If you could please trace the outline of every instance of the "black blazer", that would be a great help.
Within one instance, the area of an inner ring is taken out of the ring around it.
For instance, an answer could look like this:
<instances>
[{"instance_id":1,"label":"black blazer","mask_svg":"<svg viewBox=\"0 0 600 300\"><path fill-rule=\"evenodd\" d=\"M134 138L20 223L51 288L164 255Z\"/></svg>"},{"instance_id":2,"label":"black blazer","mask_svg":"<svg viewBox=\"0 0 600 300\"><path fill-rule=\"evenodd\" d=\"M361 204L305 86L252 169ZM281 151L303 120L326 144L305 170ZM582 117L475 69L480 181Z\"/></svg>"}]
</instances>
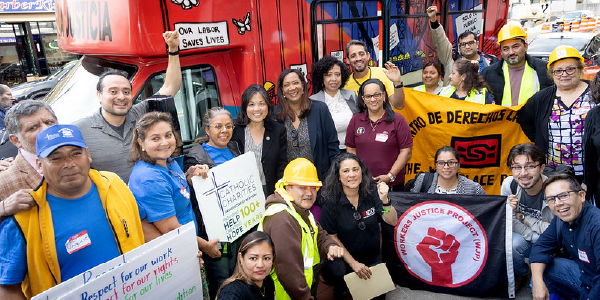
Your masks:
<instances>
[{"instance_id":1,"label":"black blazer","mask_svg":"<svg viewBox=\"0 0 600 300\"><path fill-rule=\"evenodd\" d=\"M279 179L283 177L284 170L288 163L287 154L287 135L285 126L274 121L265 121L264 123L265 131L262 143L263 143L261 163L266 181L266 196L273 194L275 189L275 185ZM245 153L245 131L246 125L237 124L233 131L231 141L236 141L242 153Z\"/></svg>"}]
</instances>

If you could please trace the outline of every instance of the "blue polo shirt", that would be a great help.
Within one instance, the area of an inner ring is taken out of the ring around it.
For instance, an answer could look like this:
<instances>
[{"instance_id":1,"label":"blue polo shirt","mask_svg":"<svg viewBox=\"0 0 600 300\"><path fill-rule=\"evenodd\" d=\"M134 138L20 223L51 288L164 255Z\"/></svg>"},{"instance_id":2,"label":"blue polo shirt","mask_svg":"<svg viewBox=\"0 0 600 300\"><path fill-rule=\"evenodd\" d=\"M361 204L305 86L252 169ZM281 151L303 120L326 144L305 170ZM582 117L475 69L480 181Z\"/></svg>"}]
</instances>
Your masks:
<instances>
[{"instance_id":1,"label":"blue polo shirt","mask_svg":"<svg viewBox=\"0 0 600 300\"><path fill-rule=\"evenodd\" d=\"M130 176L128 185L138 204L141 218L144 211L148 223L153 223L174 216L176 216L179 223L183 225L193 221L197 229L196 219L191 207L190 196L190 190L185 176L178 164L173 160L167 161L167 168L159 165L155 165L142 161L136 162Z\"/></svg>"},{"instance_id":2,"label":"blue polo shirt","mask_svg":"<svg viewBox=\"0 0 600 300\"><path fill-rule=\"evenodd\" d=\"M549 264L553 259L555 253L562 244L563 250L568 253L571 259L577 263L581 272L581 289L586 291L589 299L600 299L600 210L586 201L580 214L576 220L571 224L564 222L557 217L555 217L547 228L532 247L530 257L530 263L540 263ZM560 230L561 240L559 244L558 238L557 227ZM556 222L559 222L558 227Z\"/></svg>"}]
</instances>

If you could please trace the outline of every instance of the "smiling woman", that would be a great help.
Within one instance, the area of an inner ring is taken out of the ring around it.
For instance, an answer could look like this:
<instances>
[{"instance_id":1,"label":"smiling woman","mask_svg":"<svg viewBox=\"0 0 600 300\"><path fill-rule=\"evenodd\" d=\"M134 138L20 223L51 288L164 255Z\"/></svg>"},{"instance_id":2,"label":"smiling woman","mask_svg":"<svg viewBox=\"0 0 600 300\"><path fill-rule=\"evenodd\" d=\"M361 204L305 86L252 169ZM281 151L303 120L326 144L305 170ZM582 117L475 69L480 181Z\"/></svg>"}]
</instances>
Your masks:
<instances>
[{"instance_id":1,"label":"smiling woman","mask_svg":"<svg viewBox=\"0 0 600 300\"><path fill-rule=\"evenodd\" d=\"M324 178L331 162L339 153L339 143L334 121L325 103L309 99L307 95L308 90L304 75L298 69L287 69L281 73L278 80L277 95L279 104L273 109L277 120L285 126L287 131L288 157L289 161L302 157L307 159L314 163L320 179Z\"/></svg>"},{"instance_id":2,"label":"smiling woman","mask_svg":"<svg viewBox=\"0 0 600 300\"><path fill-rule=\"evenodd\" d=\"M190 189L189 184L178 163L173 159L179 155L179 148L182 144L180 137L174 129L170 115L162 112L150 112L141 116L134 128L130 162L135 162L128 185L138 204L141 220L145 220L149 224L150 230L146 225L144 232L146 240L152 239L149 232L155 236L165 234L190 222L194 222L195 227L198 228L190 200ZM220 254L216 248L215 241L208 242L201 237L197 237L198 249L209 255L216 255ZM158 232L151 231L154 227ZM208 293L204 291L207 298Z\"/></svg>"}]
</instances>

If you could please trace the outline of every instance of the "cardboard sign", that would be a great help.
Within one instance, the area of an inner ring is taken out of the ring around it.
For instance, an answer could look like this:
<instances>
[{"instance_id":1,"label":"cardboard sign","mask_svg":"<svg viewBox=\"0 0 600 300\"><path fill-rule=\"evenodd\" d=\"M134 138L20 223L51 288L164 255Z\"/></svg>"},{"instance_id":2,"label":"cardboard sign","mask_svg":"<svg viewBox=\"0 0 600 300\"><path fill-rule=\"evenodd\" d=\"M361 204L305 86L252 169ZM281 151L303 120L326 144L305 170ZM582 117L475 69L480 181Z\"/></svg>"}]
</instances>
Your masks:
<instances>
[{"instance_id":1,"label":"cardboard sign","mask_svg":"<svg viewBox=\"0 0 600 300\"><path fill-rule=\"evenodd\" d=\"M103 299L129 299L133 300L146 299L182 299L188 296L192 299L202 299L202 284L199 262L197 256L198 251L195 226L191 222L110 261L95 267L32 298L33 300L52 299Z\"/></svg>"},{"instance_id":2,"label":"cardboard sign","mask_svg":"<svg viewBox=\"0 0 600 300\"><path fill-rule=\"evenodd\" d=\"M181 50L211 47L218 46L229 45L229 38L227 22L223 20L222 22L208 23L175 23L175 30L180 34L180 42L179 46Z\"/></svg>"},{"instance_id":3,"label":"cardboard sign","mask_svg":"<svg viewBox=\"0 0 600 300\"><path fill-rule=\"evenodd\" d=\"M398 45L400 40L397 25L398 24L394 23L390 26L389 33L389 48L390 52L392 50ZM379 35L378 35L372 39L374 49L378 50L379 48ZM380 52L376 51L376 55Z\"/></svg>"},{"instance_id":4,"label":"cardboard sign","mask_svg":"<svg viewBox=\"0 0 600 300\"><path fill-rule=\"evenodd\" d=\"M253 152L248 152L209 170L207 180L197 176L193 177L192 181L209 240L218 238L222 242L232 242L259 223L265 211L265 197L260 179L256 160Z\"/></svg>"},{"instance_id":5,"label":"cardboard sign","mask_svg":"<svg viewBox=\"0 0 600 300\"><path fill-rule=\"evenodd\" d=\"M470 31L474 33L478 37L482 33L483 25L483 21L482 19L483 13L480 12L476 13L464 13L455 18L457 36L460 36L463 32ZM482 4L478 4L480 5L475 6L472 10L482 10Z\"/></svg>"}]
</instances>

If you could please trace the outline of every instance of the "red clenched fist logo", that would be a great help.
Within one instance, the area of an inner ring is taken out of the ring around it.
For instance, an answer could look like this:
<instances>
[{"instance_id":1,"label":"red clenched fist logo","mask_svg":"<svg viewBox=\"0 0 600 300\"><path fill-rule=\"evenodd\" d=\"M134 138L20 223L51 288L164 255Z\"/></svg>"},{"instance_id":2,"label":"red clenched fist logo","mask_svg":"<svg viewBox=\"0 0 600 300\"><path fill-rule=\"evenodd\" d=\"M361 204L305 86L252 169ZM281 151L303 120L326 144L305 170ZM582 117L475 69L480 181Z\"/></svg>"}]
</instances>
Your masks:
<instances>
[{"instance_id":1,"label":"red clenched fist logo","mask_svg":"<svg viewBox=\"0 0 600 300\"><path fill-rule=\"evenodd\" d=\"M444 231L429 227L427 234L423 239L416 247L418 251L427 264L431 267L432 279L432 284L443 286L452 285L452 264L454 264L459 253L458 251L460 244L453 235L447 234Z\"/></svg>"}]
</instances>

